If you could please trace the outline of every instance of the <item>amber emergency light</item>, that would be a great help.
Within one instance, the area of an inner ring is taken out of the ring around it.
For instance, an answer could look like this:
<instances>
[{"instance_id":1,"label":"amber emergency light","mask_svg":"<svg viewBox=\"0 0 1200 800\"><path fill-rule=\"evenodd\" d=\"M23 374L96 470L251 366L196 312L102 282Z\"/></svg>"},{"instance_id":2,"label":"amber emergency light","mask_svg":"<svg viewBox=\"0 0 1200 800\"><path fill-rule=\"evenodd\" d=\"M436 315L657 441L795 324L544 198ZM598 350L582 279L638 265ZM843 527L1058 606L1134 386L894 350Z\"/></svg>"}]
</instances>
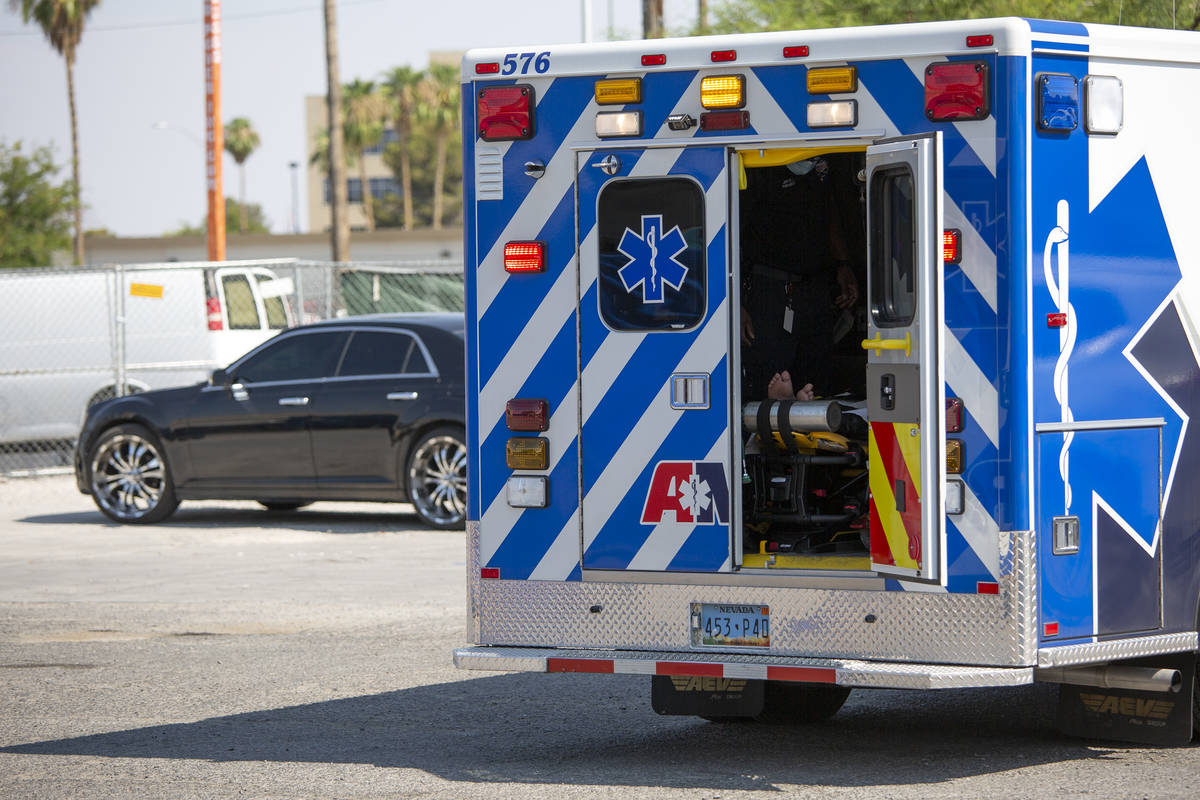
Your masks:
<instances>
[{"instance_id":1,"label":"amber emergency light","mask_svg":"<svg viewBox=\"0 0 1200 800\"><path fill-rule=\"evenodd\" d=\"M707 109L737 109L743 107L745 103L744 77L739 74L730 75L712 76L703 78L701 84L701 105Z\"/></svg>"}]
</instances>

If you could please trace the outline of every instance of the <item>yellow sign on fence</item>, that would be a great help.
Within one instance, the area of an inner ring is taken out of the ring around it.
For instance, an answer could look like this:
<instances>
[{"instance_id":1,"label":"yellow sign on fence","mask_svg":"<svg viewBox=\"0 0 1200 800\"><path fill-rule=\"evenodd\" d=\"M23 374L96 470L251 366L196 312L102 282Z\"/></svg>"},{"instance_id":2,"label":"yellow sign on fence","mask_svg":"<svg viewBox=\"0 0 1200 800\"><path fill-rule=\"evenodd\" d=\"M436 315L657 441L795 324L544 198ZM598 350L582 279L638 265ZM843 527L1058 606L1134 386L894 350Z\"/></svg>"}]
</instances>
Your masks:
<instances>
[{"instance_id":1,"label":"yellow sign on fence","mask_svg":"<svg viewBox=\"0 0 1200 800\"><path fill-rule=\"evenodd\" d=\"M141 297L162 298L164 289L162 285L137 283L130 283L130 296Z\"/></svg>"}]
</instances>

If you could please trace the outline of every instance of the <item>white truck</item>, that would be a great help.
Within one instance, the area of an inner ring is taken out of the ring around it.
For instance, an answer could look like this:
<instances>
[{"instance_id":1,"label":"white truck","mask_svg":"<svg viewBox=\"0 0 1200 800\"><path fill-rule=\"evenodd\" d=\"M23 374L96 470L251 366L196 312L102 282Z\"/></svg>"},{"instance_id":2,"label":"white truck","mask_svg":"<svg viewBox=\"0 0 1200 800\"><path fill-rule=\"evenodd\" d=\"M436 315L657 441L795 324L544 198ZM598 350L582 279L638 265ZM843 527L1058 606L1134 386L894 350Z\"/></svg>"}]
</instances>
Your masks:
<instances>
[{"instance_id":1,"label":"white truck","mask_svg":"<svg viewBox=\"0 0 1200 800\"><path fill-rule=\"evenodd\" d=\"M257 262L227 262L221 265L180 263L98 268L0 270L0 445L12 448L32 443L65 442L76 437L86 408L99 400L126 393L199 381L277 332L295 323L289 298L295 283Z\"/></svg>"}]
</instances>

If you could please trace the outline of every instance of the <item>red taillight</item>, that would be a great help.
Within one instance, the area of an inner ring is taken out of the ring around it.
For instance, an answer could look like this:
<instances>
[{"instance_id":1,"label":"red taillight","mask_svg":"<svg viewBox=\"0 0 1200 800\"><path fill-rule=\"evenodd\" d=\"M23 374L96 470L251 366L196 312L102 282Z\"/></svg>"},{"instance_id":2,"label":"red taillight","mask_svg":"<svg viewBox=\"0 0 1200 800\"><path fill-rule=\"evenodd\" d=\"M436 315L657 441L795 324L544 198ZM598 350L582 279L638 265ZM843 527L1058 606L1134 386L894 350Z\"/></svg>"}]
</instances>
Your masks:
<instances>
[{"instance_id":1,"label":"red taillight","mask_svg":"<svg viewBox=\"0 0 1200 800\"><path fill-rule=\"evenodd\" d=\"M477 114L479 137L485 141L499 141L531 139L535 132L534 91L530 85L514 85L480 89L477 96Z\"/></svg>"},{"instance_id":2,"label":"red taillight","mask_svg":"<svg viewBox=\"0 0 1200 800\"><path fill-rule=\"evenodd\" d=\"M712 51L710 57L712 62L715 63L730 62L736 60L737 56L736 50L724 50L722 51Z\"/></svg>"},{"instance_id":3,"label":"red taillight","mask_svg":"<svg viewBox=\"0 0 1200 800\"><path fill-rule=\"evenodd\" d=\"M495 567L483 567L480 571L481 579L500 579L500 569Z\"/></svg>"},{"instance_id":4,"label":"red taillight","mask_svg":"<svg viewBox=\"0 0 1200 800\"><path fill-rule=\"evenodd\" d=\"M943 259L946 264L958 264L961 259L960 238L962 233L957 229L945 229L943 232Z\"/></svg>"},{"instance_id":5,"label":"red taillight","mask_svg":"<svg viewBox=\"0 0 1200 800\"><path fill-rule=\"evenodd\" d=\"M476 74L495 74L499 72L500 65L499 62L491 62L489 63L482 63L476 64L475 69Z\"/></svg>"},{"instance_id":6,"label":"red taillight","mask_svg":"<svg viewBox=\"0 0 1200 800\"><path fill-rule=\"evenodd\" d=\"M960 433L963 429L963 403L962 398L948 397L945 401L946 433Z\"/></svg>"},{"instance_id":7,"label":"red taillight","mask_svg":"<svg viewBox=\"0 0 1200 800\"><path fill-rule=\"evenodd\" d=\"M989 47L993 45L994 41L994 36L989 34L987 35L978 35L968 36L966 39L966 43L967 47Z\"/></svg>"},{"instance_id":8,"label":"red taillight","mask_svg":"<svg viewBox=\"0 0 1200 800\"><path fill-rule=\"evenodd\" d=\"M999 586L998 582L987 582L979 581L977 584L977 593L984 594L999 595Z\"/></svg>"},{"instance_id":9,"label":"red taillight","mask_svg":"<svg viewBox=\"0 0 1200 800\"><path fill-rule=\"evenodd\" d=\"M661 66L666 64L666 54L650 54L641 56L641 66Z\"/></svg>"},{"instance_id":10,"label":"red taillight","mask_svg":"<svg viewBox=\"0 0 1200 800\"><path fill-rule=\"evenodd\" d=\"M516 398L508 401L506 405L506 426L511 431L524 431L539 432L548 430L548 403L545 399L523 398Z\"/></svg>"},{"instance_id":11,"label":"red taillight","mask_svg":"<svg viewBox=\"0 0 1200 800\"><path fill-rule=\"evenodd\" d=\"M214 297L206 298L206 303L207 323L208 329L216 331L223 330L223 317L221 304L219 299Z\"/></svg>"},{"instance_id":12,"label":"red taillight","mask_svg":"<svg viewBox=\"0 0 1200 800\"><path fill-rule=\"evenodd\" d=\"M786 58L807 57L809 54L809 46L791 46L783 48L783 56Z\"/></svg>"},{"instance_id":13,"label":"red taillight","mask_svg":"<svg viewBox=\"0 0 1200 800\"><path fill-rule=\"evenodd\" d=\"M510 273L539 273L545 271L545 243L538 241L523 241L521 242L507 242L504 247L504 269Z\"/></svg>"},{"instance_id":14,"label":"red taillight","mask_svg":"<svg viewBox=\"0 0 1200 800\"><path fill-rule=\"evenodd\" d=\"M985 119L990 113L987 63L980 61L966 62L944 62L928 65L925 71L924 99L926 117L932 121L969 120Z\"/></svg>"},{"instance_id":15,"label":"red taillight","mask_svg":"<svg viewBox=\"0 0 1200 800\"><path fill-rule=\"evenodd\" d=\"M1049 622L1044 624L1043 629L1045 637L1057 636L1059 632L1059 623L1055 622Z\"/></svg>"},{"instance_id":16,"label":"red taillight","mask_svg":"<svg viewBox=\"0 0 1200 800\"><path fill-rule=\"evenodd\" d=\"M700 127L701 131L720 130L737 130L749 128L749 111L732 110L734 111L714 111L701 114Z\"/></svg>"}]
</instances>

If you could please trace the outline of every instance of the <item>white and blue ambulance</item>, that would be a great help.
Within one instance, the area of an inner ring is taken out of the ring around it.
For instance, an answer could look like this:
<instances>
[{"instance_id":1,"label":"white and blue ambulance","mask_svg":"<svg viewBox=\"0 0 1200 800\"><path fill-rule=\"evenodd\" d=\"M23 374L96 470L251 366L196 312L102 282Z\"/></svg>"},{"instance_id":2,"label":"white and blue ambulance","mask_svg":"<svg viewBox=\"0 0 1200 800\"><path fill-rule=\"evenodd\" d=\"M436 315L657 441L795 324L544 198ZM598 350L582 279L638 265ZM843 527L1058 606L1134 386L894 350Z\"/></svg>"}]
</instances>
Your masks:
<instances>
[{"instance_id":1,"label":"white and blue ambulance","mask_svg":"<svg viewBox=\"0 0 1200 800\"><path fill-rule=\"evenodd\" d=\"M851 687L942 688L1061 683L1060 718L1071 733L1162 742L1188 741L1193 726L1200 603L1200 442L1188 423L1200 410L1200 159L1200 34L1012 18L598 44L471 50L462 63L467 298L469 633L473 642L454 654L461 669L651 674L656 711L713 717L823 717L835 712Z\"/></svg>"}]
</instances>

